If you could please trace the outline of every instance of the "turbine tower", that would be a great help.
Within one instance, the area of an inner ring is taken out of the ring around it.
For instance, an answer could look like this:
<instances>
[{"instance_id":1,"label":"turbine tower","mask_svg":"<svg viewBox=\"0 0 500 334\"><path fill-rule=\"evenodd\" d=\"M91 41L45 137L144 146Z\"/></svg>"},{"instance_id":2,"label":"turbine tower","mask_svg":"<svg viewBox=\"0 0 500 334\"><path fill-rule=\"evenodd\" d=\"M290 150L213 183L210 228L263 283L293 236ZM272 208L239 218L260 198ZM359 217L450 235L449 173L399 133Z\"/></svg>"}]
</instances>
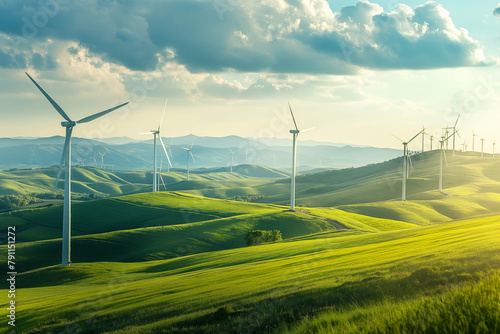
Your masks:
<instances>
[{"instance_id":1,"label":"turbine tower","mask_svg":"<svg viewBox=\"0 0 500 334\"><path fill-rule=\"evenodd\" d=\"M157 140L158 138L163 148L165 154L167 158L168 164L171 168L171 162L167 152L167 150L162 140L161 135L161 128L165 113L167 105L168 99L166 99L161 119L159 124L157 130L152 130L148 132L141 133L141 135L153 134L154 136L154 148L153 171L153 192L157 192L159 187L158 188L157 175L157 162L156 164L157 156Z\"/></svg>"},{"instance_id":2,"label":"turbine tower","mask_svg":"<svg viewBox=\"0 0 500 334\"><path fill-rule=\"evenodd\" d=\"M425 133L425 129L423 126L422 137L422 151L420 152L424 153L425 149L425 135L427 135L427 133Z\"/></svg>"},{"instance_id":3,"label":"turbine tower","mask_svg":"<svg viewBox=\"0 0 500 334\"><path fill-rule=\"evenodd\" d=\"M439 191L442 192L443 168L443 155L447 166L448 165L444 148L444 142L450 138L453 134L447 137L443 136L441 137L440 146L440 162L439 181Z\"/></svg>"},{"instance_id":4,"label":"turbine tower","mask_svg":"<svg viewBox=\"0 0 500 334\"><path fill-rule=\"evenodd\" d=\"M481 157L484 157L484 150L483 152L484 144L484 140L486 139L482 138L481 141Z\"/></svg>"},{"instance_id":5,"label":"turbine tower","mask_svg":"<svg viewBox=\"0 0 500 334\"><path fill-rule=\"evenodd\" d=\"M99 153L101 157L101 169L103 169L104 163L104 156L106 153L107 152L101 153L99 150L98 154Z\"/></svg>"},{"instance_id":6,"label":"turbine tower","mask_svg":"<svg viewBox=\"0 0 500 334\"><path fill-rule=\"evenodd\" d=\"M430 137L430 149L432 152L433 149L433 145L434 137L432 134Z\"/></svg>"},{"instance_id":7,"label":"turbine tower","mask_svg":"<svg viewBox=\"0 0 500 334\"><path fill-rule=\"evenodd\" d=\"M406 201L406 181L408 177L408 156L409 158L408 151L408 144L421 134L421 133L425 131L425 129L423 129L409 140L409 141L405 142L399 138L395 136L393 137L395 137L402 142L404 150L403 161L403 172L402 191L402 201Z\"/></svg>"},{"instance_id":8,"label":"turbine tower","mask_svg":"<svg viewBox=\"0 0 500 334\"><path fill-rule=\"evenodd\" d=\"M28 73L25 73L29 78L57 111L66 121L61 122L62 127L66 127L66 134L62 157L56 179L55 188L57 188L62 171L63 165L65 165L65 188L63 214L62 256L62 266L69 266L71 263L71 209L71 137L73 129L77 124L86 123L105 115L129 103L128 102L84 118L77 121L72 121L59 105L44 91Z\"/></svg>"},{"instance_id":9,"label":"turbine tower","mask_svg":"<svg viewBox=\"0 0 500 334\"><path fill-rule=\"evenodd\" d=\"M186 150L187 154L187 181L189 181L189 157L191 156L192 159L194 163L196 163L195 160L194 155L192 153L192 146L193 148L195 138L193 138L192 145L191 144L190 148L181 148L185 150Z\"/></svg>"},{"instance_id":10,"label":"turbine tower","mask_svg":"<svg viewBox=\"0 0 500 334\"><path fill-rule=\"evenodd\" d=\"M453 156L455 156L455 134L458 134L458 130L457 132L456 127L460 117L460 116L459 114L454 125L452 128L453 132Z\"/></svg>"},{"instance_id":11,"label":"turbine tower","mask_svg":"<svg viewBox=\"0 0 500 334\"><path fill-rule=\"evenodd\" d=\"M478 136L474 131L475 130L472 130L473 134L472 150L472 152L475 152L475 137Z\"/></svg>"},{"instance_id":12,"label":"turbine tower","mask_svg":"<svg viewBox=\"0 0 500 334\"><path fill-rule=\"evenodd\" d=\"M230 150L230 171L232 174L233 170L233 158L234 152Z\"/></svg>"},{"instance_id":13,"label":"turbine tower","mask_svg":"<svg viewBox=\"0 0 500 334\"><path fill-rule=\"evenodd\" d=\"M495 158L495 139L492 144L493 149L492 153L492 157Z\"/></svg>"},{"instance_id":14,"label":"turbine tower","mask_svg":"<svg viewBox=\"0 0 500 334\"><path fill-rule=\"evenodd\" d=\"M293 112L289 103L288 104L291 115L295 128L295 129L290 130L290 132L293 136L292 160L292 164L291 187L291 205L290 207L291 211L295 211L295 183L296 165L296 161L297 139L298 135L301 131L298 128L294 117ZM307 129L302 131L303 132L307 132L305 131L313 130L311 129Z\"/></svg>"}]
</instances>

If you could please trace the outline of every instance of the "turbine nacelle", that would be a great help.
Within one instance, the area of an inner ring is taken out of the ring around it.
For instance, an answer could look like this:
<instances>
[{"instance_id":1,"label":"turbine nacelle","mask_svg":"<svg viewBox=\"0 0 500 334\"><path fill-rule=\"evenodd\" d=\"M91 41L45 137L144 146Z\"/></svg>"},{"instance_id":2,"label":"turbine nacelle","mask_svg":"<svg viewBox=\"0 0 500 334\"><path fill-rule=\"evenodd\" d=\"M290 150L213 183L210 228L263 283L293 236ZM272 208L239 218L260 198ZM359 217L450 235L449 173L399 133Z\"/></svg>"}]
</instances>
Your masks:
<instances>
[{"instance_id":1,"label":"turbine nacelle","mask_svg":"<svg viewBox=\"0 0 500 334\"><path fill-rule=\"evenodd\" d=\"M301 132L298 130L290 130L290 133L294 134L292 133L297 133L297 134Z\"/></svg>"},{"instance_id":2,"label":"turbine nacelle","mask_svg":"<svg viewBox=\"0 0 500 334\"><path fill-rule=\"evenodd\" d=\"M77 123L78 122L72 121L67 122L69 121L65 122L61 122L61 126L64 127L68 128L70 127L74 127Z\"/></svg>"}]
</instances>

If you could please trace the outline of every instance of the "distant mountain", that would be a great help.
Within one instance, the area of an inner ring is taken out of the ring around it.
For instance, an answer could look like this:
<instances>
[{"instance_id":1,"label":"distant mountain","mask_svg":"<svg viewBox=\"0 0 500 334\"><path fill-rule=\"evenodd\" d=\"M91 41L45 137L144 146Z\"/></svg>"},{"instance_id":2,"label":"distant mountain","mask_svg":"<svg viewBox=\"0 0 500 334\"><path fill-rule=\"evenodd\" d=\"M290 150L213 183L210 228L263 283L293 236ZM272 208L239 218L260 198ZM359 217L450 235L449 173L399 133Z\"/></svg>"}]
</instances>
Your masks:
<instances>
[{"instance_id":1,"label":"distant mountain","mask_svg":"<svg viewBox=\"0 0 500 334\"><path fill-rule=\"evenodd\" d=\"M171 139L164 138L165 145L171 145L173 167L184 169L186 164L186 151L182 148L191 146L194 138L196 138L192 149L196 162L190 161L191 168L214 167L227 167L230 163L230 151L234 152L233 159L233 165L253 164L282 169L289 169L291 164L291 147L290 142L286 145L269 146L255 139L235 136L219 137L199 137L190 135ZM111 170L151 170L153 161L152 138L144 141L140 141L126 137L120 137L100 139L87 139L75 137L72 140L72 164L77 165L101 167ZM325 145L305 146L302 142L298 150L297 160L298 166L308 166L303 169L355 167L385 161L400 156L399 150L381 148ZM34 168L45 167L59 164L64 141L63 136L55 136L46 138L0 138L0 169L21 168ZM158 149L158 165L162 164L162 169L167 170L167 163L161 145ZM278 144L284 143L285 139L279 139ZM100 154L105 154L103 159Z\"/></svg>"},{"instance_id":2,"label":"distant mountain","mask_svg":"<svg viewBox=\"0 0 500 334\"><path fill-rule=\"evenodd\" d=\"M252 140L264 144L268 146L289 146L292 142L292 138L287 139L283 138L250 138ZM314 146L323 145L339 147L347 146L356 147L371 147L364 145L357 145L341 143L328 142L309 140L300 140L300 146Z\"/></svg>"},{"instance_id":3,"label":"distant mountain","mask_svg":"<svg viewBox=\"0 0 500 334\"><path fill-rule=\"evenodd\" d=\"M135 143L140 142L142 141L138 140L128 137L109 137L111 138L94 139L97 141L110 145L122 145L130 143Z\"/></svg>"}]
</instances>

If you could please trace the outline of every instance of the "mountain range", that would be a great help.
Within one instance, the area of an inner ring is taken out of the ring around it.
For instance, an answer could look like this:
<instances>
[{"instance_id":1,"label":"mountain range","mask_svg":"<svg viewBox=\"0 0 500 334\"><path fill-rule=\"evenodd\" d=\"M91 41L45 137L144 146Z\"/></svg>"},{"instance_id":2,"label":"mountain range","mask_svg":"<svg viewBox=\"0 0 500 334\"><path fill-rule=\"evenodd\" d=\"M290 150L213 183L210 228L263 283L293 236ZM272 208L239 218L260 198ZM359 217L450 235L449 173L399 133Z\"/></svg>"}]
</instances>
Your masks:
<instances>
[{"instance_id":1,"label":"mountain range","mask_svg":"<svg viewBox=\"0 0 500 334\"><path fill-rule=\"evenodd\" d=\"M217 137L203 137L189 135L184 137L164 138L164 143L171 148L173 168L183 168L186 164L186 152L183 148L193 145L192 151L196 160L189 163L193 169L204 167L228 167L230 163L230 151L234 152L233 165L248 163L283 169L289 168L291 163L291 140L276 138L258 139L235 136ZM153 153L153 138L142 141L127 137L117 137L97 139L89 139L74 137L72 141L72 165L94 166L109 169L127 170L144 169L152 169ZM318 168L336 169L350 167L356 167L388 160L400 156L399 150L383 148L366 147L310 141L299 142L297 161L300 171ZM48 167L59 164L64 140L62 136L39 138L0 138L0 169ZM167 170L166 159L160 146L158 150L158 165Z\"/></svg>"}]
</instances>

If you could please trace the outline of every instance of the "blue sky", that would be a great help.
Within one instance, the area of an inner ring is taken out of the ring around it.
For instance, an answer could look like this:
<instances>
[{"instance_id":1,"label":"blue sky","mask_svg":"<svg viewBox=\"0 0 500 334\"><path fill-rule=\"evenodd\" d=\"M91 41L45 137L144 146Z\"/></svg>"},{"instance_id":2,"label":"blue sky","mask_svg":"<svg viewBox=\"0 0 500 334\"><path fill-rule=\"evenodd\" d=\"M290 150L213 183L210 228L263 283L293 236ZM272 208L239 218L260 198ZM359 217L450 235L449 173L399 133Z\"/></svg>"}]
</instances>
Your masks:
<instances>
[{"instance_id":1,"label":"blue sky","mask_svg":"<svg viewBox=\"0 0 500 334\"><path fill-rule=\"evenodd\" d=\"M388 147L401 146L389 133L409 139L424 126L436 137L441 136L441 128L455 121L459 113L463 139L471 147L471 129L485 138L487 149L498 133L499 115L496 109L500 100L500 75L498 66L500 57L500 16L493 15L498 1L465 2L449 1L430 2L410 0L403 2L381 1L270 0L263 2L247 2L240 0L171 0L167 1L111 0L77 1L64 0L30 1L4 0L0 5L0 137L61 135L60 118L23 73L28 71L75 120L125 101L130 101L130 107L96 122L78 126L73 135L85 137L137 136L157 125L165 99L169 97L164 136L191 134L215 136L233 135L289 137L288 129L293 125L285 113L287 100L293 105L300 128L317 127L300 138Z\"/></svg>"}]
</instances>

